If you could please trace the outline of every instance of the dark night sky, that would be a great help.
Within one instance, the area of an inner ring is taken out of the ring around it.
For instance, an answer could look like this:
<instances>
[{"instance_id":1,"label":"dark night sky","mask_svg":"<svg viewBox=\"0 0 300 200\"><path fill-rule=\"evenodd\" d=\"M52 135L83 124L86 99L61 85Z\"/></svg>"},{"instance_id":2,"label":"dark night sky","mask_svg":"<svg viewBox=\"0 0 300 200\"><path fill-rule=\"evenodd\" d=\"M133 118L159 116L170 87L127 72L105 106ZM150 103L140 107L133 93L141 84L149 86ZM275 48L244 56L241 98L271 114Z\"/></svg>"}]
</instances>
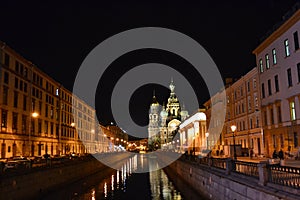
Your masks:
<instances>
[{"instance_id":1,"label":"dark night sky","mask_svg":"<svg viewBox=\"0 0 300 200\"><path fill-rule=\"evenodd\" d=\"M191 37L200 43L209 53L217 65L223 77L240 77L255 66L255 58L251 52L259 43L262 36L277 23L281 21L283 16L297 0L246 0L242 1L194 1L187 3L183 1L148 1L144 3L138 1L114 2L109 4L96 1L77 3L64 1L57 3L48 3L21 1L2 1L0 8L0 39L36 65L71 91L77 71L85 57L94 47L107 38L122 31L137 27L152 26L170 28L181 32ZM97 106L97 111L100 122L106 123L112 120L110 112L110 95L115 81L127 70L139 64L151 62L161 62L181 71L190 81L196 91L199 91L198 99L201 106L209 97L201 77L197 78L191 76L191 66L181 59L169 53L156 50L143 50L130 53L121 57L112 64L107 72L108 79L101 80L96 98L97 102L101 102L101 106ZM130 110L135 121L143 126L147 124L148 107L151 101L153 88L155 89L160 103L166 99L169 91L157 85L147 85L140 88L133 96L130 105ZM121 65L126 67L120 70Z\"/></svg>"}]
</instances>

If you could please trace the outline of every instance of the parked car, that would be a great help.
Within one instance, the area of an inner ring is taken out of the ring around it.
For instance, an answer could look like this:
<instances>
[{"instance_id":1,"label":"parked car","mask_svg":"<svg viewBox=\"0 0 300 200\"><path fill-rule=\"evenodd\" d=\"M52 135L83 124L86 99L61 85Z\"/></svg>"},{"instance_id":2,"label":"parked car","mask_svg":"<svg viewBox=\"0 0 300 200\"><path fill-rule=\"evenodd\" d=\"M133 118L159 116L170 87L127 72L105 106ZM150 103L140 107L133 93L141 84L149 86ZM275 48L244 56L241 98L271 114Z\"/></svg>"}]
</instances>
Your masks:
<instances>
[{"instance_id":1,"label":"parked car","mask_svg":"<svg viewBox=\"0 0 300 200\"><path fill-rule=\"evenodd\" d=\"M18 161L8 161L5 165L5 166L3 170L4 171L16 169L20 166L19 165Z\"/></svg>"}]
</instances>

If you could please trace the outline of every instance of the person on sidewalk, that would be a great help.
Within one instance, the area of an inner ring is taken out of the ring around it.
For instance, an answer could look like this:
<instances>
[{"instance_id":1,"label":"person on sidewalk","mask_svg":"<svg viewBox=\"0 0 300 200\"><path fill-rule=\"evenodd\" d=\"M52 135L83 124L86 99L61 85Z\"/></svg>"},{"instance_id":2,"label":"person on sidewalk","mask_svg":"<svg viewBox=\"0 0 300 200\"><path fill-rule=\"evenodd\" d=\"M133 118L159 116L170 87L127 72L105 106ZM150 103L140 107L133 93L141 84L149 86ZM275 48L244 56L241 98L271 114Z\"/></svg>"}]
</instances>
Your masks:
<instances>
[{"instance_id":1,"label":"person on sidewalk","mask_svg":"<svg viewBox=\"0 0 300 200\"><path fill-rule=\"evenodd\" d=\"M278 156L280 160L283 160L284 159L284 155L282 149L278 152Z\"/></svg>"},{"instance_id":2,"label":"person on sidewalk","mask_svg":"<svg viewBox=\"0 0 300 200\"><path fill-rule=\"evenodd\" d=\"M275 149L272 156L274 158L272 159L277 159L277 153Z\"/></svg>"}]
</instances>

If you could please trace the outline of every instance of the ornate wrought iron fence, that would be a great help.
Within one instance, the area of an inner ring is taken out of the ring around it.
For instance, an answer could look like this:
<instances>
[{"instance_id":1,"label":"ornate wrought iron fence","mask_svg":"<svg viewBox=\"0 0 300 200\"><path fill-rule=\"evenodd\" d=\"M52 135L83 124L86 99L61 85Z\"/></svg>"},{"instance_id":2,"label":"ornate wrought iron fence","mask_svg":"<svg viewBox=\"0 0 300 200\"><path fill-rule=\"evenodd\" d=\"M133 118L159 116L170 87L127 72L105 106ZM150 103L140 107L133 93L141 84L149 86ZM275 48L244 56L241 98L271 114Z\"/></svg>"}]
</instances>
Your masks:
<instances>
[{"instance_id":1,"label":"ornate wrought iron fence","mask_svg":"<svg viewBox=\"0 0 300 200\"><path fill-rule=\"evenodd\" d=\"M258 163L247 162L239 161L233 161L233 171L239 173L249 176L259 179L258 164Z\"/></svg>"},{"instance_id":2,"label":"ornate wrought iron fence","mask_svg":"<svg viewBox=\"0 0 300 200\"><path fill-rule=\"evenodd\" d=\"M283 166L273 165L269 165L267 166L269 174L268 177L269 180L268 181L273 183L282 185L295 188L298 189L300 189L300 169L298 168Z\"/></svg>"}]
</instances>

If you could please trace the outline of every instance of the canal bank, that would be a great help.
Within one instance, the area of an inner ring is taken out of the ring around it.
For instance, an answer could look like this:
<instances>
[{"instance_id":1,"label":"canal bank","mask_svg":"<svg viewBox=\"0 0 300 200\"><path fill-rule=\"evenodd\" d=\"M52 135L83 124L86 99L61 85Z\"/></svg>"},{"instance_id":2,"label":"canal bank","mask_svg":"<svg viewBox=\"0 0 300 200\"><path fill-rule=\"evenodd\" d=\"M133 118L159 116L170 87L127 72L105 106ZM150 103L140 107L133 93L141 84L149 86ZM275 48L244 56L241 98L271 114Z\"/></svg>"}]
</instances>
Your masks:
<instances>
[{"instance_id":1,"label":"canal bank","mask_svg":"<svg viewBox=\"0 0 300 200\"><path fill-rule=\"evenodd\" d=\"M218 168L192 161L183 157L170 164L166 169L170 173L176 174L183 182L203 196L208 199L223 200L234 200L232 199L241 200L245 199L262 200L284 199L289 200L299 199L299 196L294 192L284 191L284 187L279 188L273 187L269 187L273 184L260 184L258 178L244 175L232 172L228 173L228 170Z\"/></svg>"},{"instance_id":2,"label":"canal bank","mask_svg":"<svg viewBox=\"0 0 300 200\"><path fill-rule=\"evenodd\" d=\"M25 173L21 173L13 174L10 176L2 176L0 183L0 199L37 199L44 195L49 193L85 177L103 171L103 173L107 173L108 167L100 162L92 156L88 156L82 160L79 160L62 165L39 169L33 169ZM127 153L121 153L123 154L111 155L112 159L118 161L121 165L123 160L127 160L131 156Z\"/></svg>"}]
</instances>

